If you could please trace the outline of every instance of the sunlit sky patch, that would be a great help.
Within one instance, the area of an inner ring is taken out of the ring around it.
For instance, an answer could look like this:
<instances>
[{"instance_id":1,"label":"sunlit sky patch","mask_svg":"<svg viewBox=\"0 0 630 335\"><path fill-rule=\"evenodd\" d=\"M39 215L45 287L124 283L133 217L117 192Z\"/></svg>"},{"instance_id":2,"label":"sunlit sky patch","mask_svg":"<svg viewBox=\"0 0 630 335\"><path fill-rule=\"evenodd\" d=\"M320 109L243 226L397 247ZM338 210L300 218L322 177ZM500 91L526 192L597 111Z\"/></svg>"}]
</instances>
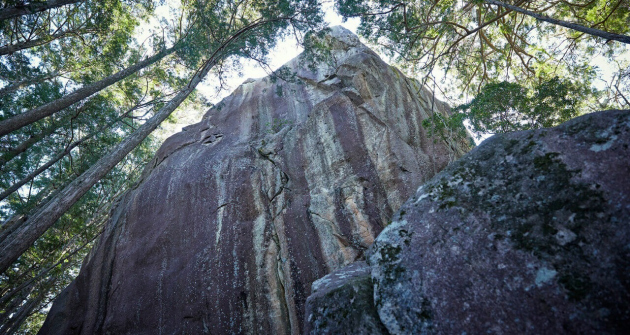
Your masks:
<instances>
[{"instance_id":1,"label":"sunlit sky patch","mask_svg":"<svg viewBox=\"0 0 630 335\"><path fill-rule=\"evenodd\" d=\"M265 69L255 61L247 60L242 60L242 67L238 73L229 73L224 78L223 89L217 92L217 78L210 75L197 87L197 91L211 103L217 103L227 96L239 85L248 78L260 78L269 75L269 70L275 70L301 53L303 50L294 38L287 38L278 42L276 46L268 55L269 64L270 68ZM179 11L179 0L165 0L164 4L157 8L154 16L149 22L138 27L136 34L136 38L139 43L146 43L152 31L159 31L161 20L172 21ZM199 121L206 110L194 110L189 107L181 106L175 113L177 124L163 125L157 136L165 138L176 132L181 132L181 128ZM360 20L356 18L349 19L345 22L334 10L334 0L322 1L325 20L329 26L341 25L352 32L356 33ZM598 56L593 59L593 64L601 75L600 79L595 80L593 84L599 90L607 89L605 80L610 80L615 69L604 56ZM435 69L433 74L437 80L437 85L444 84L441 88L448 89L447 81L439 69ZM451 103L440 91L436 90L436 97ZM622 56L625 61L630 61L630 52L626 51ZM475 140L477 143L490 135ZM386 61L390 60L380 55ZM409 76L414 76L410 73L405 73Z\"/></svg>"}]
</instances>

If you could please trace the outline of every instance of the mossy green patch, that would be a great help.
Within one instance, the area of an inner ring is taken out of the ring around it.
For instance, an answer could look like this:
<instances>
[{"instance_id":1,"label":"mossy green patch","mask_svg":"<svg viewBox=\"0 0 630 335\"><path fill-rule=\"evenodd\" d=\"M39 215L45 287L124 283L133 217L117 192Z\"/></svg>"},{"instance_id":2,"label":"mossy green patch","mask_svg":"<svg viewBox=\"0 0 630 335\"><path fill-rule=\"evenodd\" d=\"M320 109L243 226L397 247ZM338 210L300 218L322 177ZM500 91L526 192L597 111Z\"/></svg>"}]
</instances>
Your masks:
<instances>
[{"instance_id":1,"label":"mossy green patch","mask_svg":"<svg viewBox=\"0 0 630 335\"><path fill-rule=\"evenodd\" d=\"M398 256L402 250L401 246L384 245L379 247L379 251L381 258L378 264L382 267L383 273L382 280L384 284L391 283L395 282L401 279L406 270L399 265L399 258Z\"/></svg>"},{"instance_id":2,"label":"mossy green patch","mask_svg":"<svg viewBox=\"0 0 630 335\"><path fill-rule=\"evenodd\" d=\"M490 216L490 224L496 239L509 238L515 247L535 256L558 271L557 281L571 299L582 299L596 288L579 272L589 268L589 257L579 245L586 242L583 230L593 222L601 221L601 214L606 212L607 203L604 194L595 186L574 181L574 177L579 176L580 170L570 169L562 160L559 152L538 153L542 142L530 135L531 139L518 142L497 138L494 143L481 150L474 161L466 162L466 169L462 166L452 166L451 178L463 178L466 188L458 186L450 187L446 177L432 185L431 191L439 209L448 209L460 203L460 207L473 208ZM577 238L565 243L560 241L557 237L560 225L575 234ZM505 164L503 159L497 159L496 155L504 155L509 151L516 153L511 164Z\"/></svg>"},{"instance_id":3,"label":"mossy green patch","mask_svg":"<svg viewBox=\"0 0 630 335\"><path fill-rule=\"evenodd\" d=\"M411 237L413 234L413 232L410 232L404 229L402 229L398 231L400 237L403 238L403 243L407 246L409 246L410 245Z\"/></svg>"},{"instance_id":4,"label":"mossy green patch","mask_svg":"<svg viewBox=\"0 0 630 335\"><path fill-rule=\"evenodd\" d=\"M588 296L592 289L592 284L589 278L583 274L579 273L573 273L567 272L560 276L558 281L563 287L567 292L569 299L576 301L580 301Z\"/></svg>"},{"instance_id":5,"label":"mossy green patch","mask_svg":"<svg viewBox=\"0 0 630 335\"><path fill-rule=\"evenodd\" d=\"M561 170L564 166L565 171L566 169L566 165L560 161L555 158L560 154L555 152L551 152L541 156L535 157L533 162L536 169L541 170L547 172L560 168ZM563 167L559 166L562 165Z\"/></svg>"},{"instance_id":6,"label":"mossy green patch","mask_svg":"<svg viewBox=\"0 0 630 335\"><path fill-rule=\"evenodd\" d=\"M399 220L402 220L404 216L406 213L406 211L405 210L401 210L399 214Z\"/></svg>"},{"instance_id":7,"label":"mossy green patch","mask_svg":"<svg viewBox=\"0 0 630 335\"><path fill-rule=\"evenodd\" d=\"M523 146L523 147L520 152L521 155L526 155L532 152L535 147L537 146L537 142L531 140L526 144L528 145Z\"/></svg>"},{"instance_id":8,"label":"mossy green patch","mask_svg":"<svg viewBox=\"0 0 630 335\"><path fill-rule=\"evenodd\" d=\"M509 153L511 153L513 148L519 144L521 142L518 140L514 139L510 139L507 143L506 148L505 146L505 151Z\"/></svg>"},{"instance_id":9,"label":"mossy green patch","mask_svg":"<svg viewBox=\"0 0 630 335\"><path fill-rule=\"evenodd\" d=\"M402 250L400 246L383 245L385 246L381 246L379 250L381 258L381 262L385 262L390 263L394 262L398 260L398 256Z\"/></svg>"}]
</instances>

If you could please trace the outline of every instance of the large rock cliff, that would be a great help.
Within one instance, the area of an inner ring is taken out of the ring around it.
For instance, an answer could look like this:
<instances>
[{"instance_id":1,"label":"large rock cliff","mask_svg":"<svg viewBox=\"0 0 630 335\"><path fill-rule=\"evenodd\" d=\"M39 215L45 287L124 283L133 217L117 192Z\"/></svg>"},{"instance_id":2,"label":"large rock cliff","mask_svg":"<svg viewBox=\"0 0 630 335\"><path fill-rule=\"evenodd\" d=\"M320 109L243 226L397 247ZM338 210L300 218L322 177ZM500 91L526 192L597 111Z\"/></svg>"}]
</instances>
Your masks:
<instances>
[{"instance_id":1,"label":"large rock cliff","mask_svg":"<svg viewBox=\"0 0 630 335\"><path fill-rule=\"evenodd\" d=\"M315 280L360 258L396 211L417 187L467 150L466 141L432 141L420 125L432 113L447 113L447 106L433 98L421 85L386 64L347 30L337 26L321 40L326 47L325 57L300 56L284 66L292 80L266 78L246 81L205 116L202 121L169 138L159 150L138 186L120 199L103 234L75 280L54 303L41 333L85 334L104 333L120 334L227 333L296 334L303 330L305 301Z\"/></svg>"},{"instance_id":2,"label":"large rock cliff","mask_svg":"<svg viewBox=\"0 0 630 335\"><path fill-rule=\"evenodd\" d=\"M570 121L556 128L493 136L419 188L394 216L394 222L385 229L366 253L367 262L358 262L316 281L307 303L306 328L310 334L334 333L341 334L350 327L372 328L386 334L627 334L630 326L630 110L593 113ZM357 291L352 290L365 282L374 284Z\"/></svg>"}]
</instances>

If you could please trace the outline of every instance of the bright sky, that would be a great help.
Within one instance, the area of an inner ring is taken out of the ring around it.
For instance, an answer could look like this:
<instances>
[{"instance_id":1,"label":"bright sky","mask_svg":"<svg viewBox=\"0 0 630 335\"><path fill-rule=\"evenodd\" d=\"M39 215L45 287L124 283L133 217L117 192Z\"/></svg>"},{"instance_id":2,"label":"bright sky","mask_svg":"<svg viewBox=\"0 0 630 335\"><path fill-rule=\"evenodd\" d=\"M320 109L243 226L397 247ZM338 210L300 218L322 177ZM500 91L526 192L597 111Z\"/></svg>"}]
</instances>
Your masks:
<instances>
[{"instance_id":1,"label":"bright sky","mask_svg":"<svg viewBox=\"0 0 630 335\"><path fill-rule=\"evenodd\" d=\"M224 91L217 97L215 93L215 86L212 80L206 80L198 86L198 90L208 98L212 103L217 103L239 85L248 78L261 78L270 74L254 61L247 61L243 63L242 77L235 75L229 77L227 83L230 88L226 91ZM295 39L290 37L280 41L275 48L270 52L269 57L271 69L275 70L300 54L303 50L298 44ZM355 33L359 24L359 18L351 19L344 23L342 21L342 17L335 13L332 1L327 1L324 5L325 19L329 26L341 25Z\"/></svg>"},{"instance_id":2,"label":"bright sky","mask_svg":"<svg viewBox=\"0 0 630 335\"><path fill-rule=\"evenodd\" d=\"M225 79L226 89L217 94L217 89L216 78L210 75L197 87L197 91L212 103L217 103L227 96L244 81L249 78L261 78L270 74L257 63L253 61L244 61L242 64L241 77L237 74L229 74ZM293 38L288 38L284 40L281 40L268 56L271 69L275 70L304 51ZM181 131L181 128L193 123L199 122L206 110L195 110L180 107L174 112L178 122L175 124L164 125L157 135L164 139L174 133ZM172 18L174 14L170 12L169 8L178 8L179 0L166 0L164 5L157 8L155 13L157 18L153 18L149 23L141 26L137 32L137 39L141 43L149 37L150 33L151 27L160 27L159 18L167 19ZM350 19L344 23L341 18L334 10L332 0L323 1L323 9L325 13L325 19L329 26L341 25L353 32L356 32L360 20L358 18Z\"/></svg>"},{"instance_id":3,"label":"bright sky","mask_svg":"<svg viewBox=\"0 0 630 335\"><path fill-rule=\"evenodd\" d=\"M217 103L232 92L239 85L248 78L259 78L267 76L269 73L254 61L243 61L242 76L233 73L228 75L225 79L226 88L217 94L217 79L210 75L198 86L197 91L212 103ZM270 52L269 57L271 69L276 69L301 53L302 49L294 39L289 38L279 42L274 50ZM206 110L195 110L179 107L175 114L178 120L177 124L165 125L159 135L165 138L176 132L180 132L182 127L198 122ZM323 7L326 22L331 26L340 25L355 33L359 24L359 18L354 18L342 23L342 17L335 12L333 6L333 0L325 0ZM594 58L593 65L597 66L605 80L611 79L614 68L603 56ZM167 19L177 16L174 12L170 12L169 7L174 8L178 7L179 0L165 0L166 4L157 8L155 16ZM159 20L154 17L149 24L140 27L137 33L140 43L150 35L150 27L160 27ZM599 80L594 83L599 90L606 88L604 81ZM445 100L445 98L440 92L436 92L436 96L440 99ZM435 74L438 79L438 85L442 76L438 70ZM630 61L630 52L626 52L623 57Z\"/></svg>"}]
</instances>

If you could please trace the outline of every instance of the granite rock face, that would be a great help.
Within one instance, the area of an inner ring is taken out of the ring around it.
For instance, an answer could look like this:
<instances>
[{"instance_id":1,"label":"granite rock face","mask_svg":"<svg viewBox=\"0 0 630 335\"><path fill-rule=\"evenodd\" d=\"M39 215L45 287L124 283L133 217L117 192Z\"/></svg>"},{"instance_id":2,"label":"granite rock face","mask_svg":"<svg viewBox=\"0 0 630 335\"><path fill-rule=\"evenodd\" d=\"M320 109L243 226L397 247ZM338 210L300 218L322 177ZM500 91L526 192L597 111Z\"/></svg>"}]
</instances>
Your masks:
<instances>
[{"instance_id":1,"label":"granite rock face","mask_svg":"<svg viewBox=\"0 0 630 335\"><path fill-rule=\"evenodd\" d=\"M293 75L286 80L266 78L246 81L206 115L202 121L169 138L160 148L138 186L123 197L113 212L105 231L82 268L78 277L56 300L40 333L87 334L173 334L232 333L283 334L303 332L304 306L313 281L360 258L396 211L415 191L417 187L467 150L466 141L433 142L420 125L431 113L447 113L447 105L432 99L428 91L385 63L347 30L335 26L323 40L330 47L324 60L309 63L309 57L301 55L284 66Z\"/></svg>"},{"instance_id":2,"label":"granite rock face","mask_svg":"<svg viewBox=\"0 0 630 335\"><path fill-rule=\"evenodd\" d=\"M392 334L622 334L630 328L630 192L630 110L592 113L570 121L556 128L493 136L421 187L394 216L394 222L380 234L366 255L374 285L374 301L381 321Z\"/></svg>"}]
</instances>

